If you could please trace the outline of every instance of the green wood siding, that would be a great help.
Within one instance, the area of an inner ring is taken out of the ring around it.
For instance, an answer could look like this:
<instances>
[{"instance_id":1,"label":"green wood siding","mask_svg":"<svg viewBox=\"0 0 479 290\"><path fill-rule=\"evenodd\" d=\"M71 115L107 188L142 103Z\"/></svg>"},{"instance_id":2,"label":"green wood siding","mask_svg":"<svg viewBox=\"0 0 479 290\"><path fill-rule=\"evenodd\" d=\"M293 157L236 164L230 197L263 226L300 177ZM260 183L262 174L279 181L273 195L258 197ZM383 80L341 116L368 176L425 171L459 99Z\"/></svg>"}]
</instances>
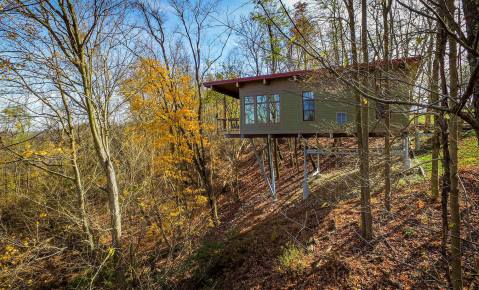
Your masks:
<instances>
[{"instance_id":1,"label":"green wood siding","mask_svg":"<svg viewBox=\"0 0 479 290\"><path fill-rule=\"evenodd\" d=\"M245 83L240 87L241 113L240 134L289 134L312 133L355 133L355 115L356 109L354 96L355 92L350 88L332 78L313 82L301 82L288 79L275 79L265 85L261 82L253 82ZM244 124L244 96L280 94L280 122L275 124ZM393 105L391 119L392 134L397 134L408 125L408 107L401 105ZM302 91L313 91L315 95L315 121L303 121L302 102ZM370 132L384 133L384 121L376 118L376 103L370 100ZM409 92L407 84L395 83L393 87L393 94L403 99L408 99ZM336 112L345 112L347 116L347 123L343 126L337 126L336 121Z\"/></svg>"}]
</instances>

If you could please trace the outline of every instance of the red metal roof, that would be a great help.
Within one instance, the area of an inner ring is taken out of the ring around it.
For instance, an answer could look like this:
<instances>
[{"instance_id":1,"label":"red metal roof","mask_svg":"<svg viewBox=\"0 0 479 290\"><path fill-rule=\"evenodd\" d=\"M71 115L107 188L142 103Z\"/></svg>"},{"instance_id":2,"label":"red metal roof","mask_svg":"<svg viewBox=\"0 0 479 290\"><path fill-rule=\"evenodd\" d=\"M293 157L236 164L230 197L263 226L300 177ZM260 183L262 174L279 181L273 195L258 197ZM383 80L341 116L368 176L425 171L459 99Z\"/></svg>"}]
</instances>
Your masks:
<instances>
[{"instance_id":1,"label":"red metal roof","mask_svg":"<svg viewBox=\"0 0 479 290\"><path fill-rule=\"evenodd\" d=\"M206 82L205 81L204 86L209 87L215 85L227 84L232 83L238 83L255 81L259 81L264 79L269 80L269 79L286 78L301 75L305 75L312 72L311 70L301 70L299 71L292 71L288 72L278 73L263 75L248 77L237 78L231 79L221 80Z\"/></svg>"},{"instance_id":2,"label":"red metal roof","mask_svg":"<svg viewBox=\"0 0 479 290\"><path fill-rule=\"evenodd\" d=\"M303 70L286 72L270 74L248 77L244 77L231 79L210 81L203 84L206 87L211 88L217 91L237 98L239 97L238 90L236 84L242 83L259 81L266 80L286 78L297 76L302 76L314 73L328 72L328 69L324 68L323 69L311 70ZM395 59L391 60L391 64L395 66L407 63L411 63L420 61L421 56L415 56L411 57L407 57ZM383 66L386 63L382 60L372 62L368 63L362 63L357 66L361 67L366 67L375 68ZM338 67L337 69L342 69L352 68L353 64L348 66Z\"/></svg>"}]
</instances>

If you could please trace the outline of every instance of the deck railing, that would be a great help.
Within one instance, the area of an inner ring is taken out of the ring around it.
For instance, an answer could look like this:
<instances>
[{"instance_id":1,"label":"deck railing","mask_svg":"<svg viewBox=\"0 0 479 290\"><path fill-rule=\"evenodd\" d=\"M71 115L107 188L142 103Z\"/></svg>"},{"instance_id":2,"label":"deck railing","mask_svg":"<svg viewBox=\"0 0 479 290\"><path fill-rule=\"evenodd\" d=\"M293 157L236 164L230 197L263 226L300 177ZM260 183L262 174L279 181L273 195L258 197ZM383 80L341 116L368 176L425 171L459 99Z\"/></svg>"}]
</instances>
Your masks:
<instances>
[{"instance_id":1,"label":"deck railing","mask_svg":"<svg viewBox=\"0 0 479 290\"><path fill-rule=\"evenodd\" d=\"M219 132L227 133L238 132L239 132L240 126L240 122L239 118L217 118L217 127Z\"/></svg>"}]
</instances>

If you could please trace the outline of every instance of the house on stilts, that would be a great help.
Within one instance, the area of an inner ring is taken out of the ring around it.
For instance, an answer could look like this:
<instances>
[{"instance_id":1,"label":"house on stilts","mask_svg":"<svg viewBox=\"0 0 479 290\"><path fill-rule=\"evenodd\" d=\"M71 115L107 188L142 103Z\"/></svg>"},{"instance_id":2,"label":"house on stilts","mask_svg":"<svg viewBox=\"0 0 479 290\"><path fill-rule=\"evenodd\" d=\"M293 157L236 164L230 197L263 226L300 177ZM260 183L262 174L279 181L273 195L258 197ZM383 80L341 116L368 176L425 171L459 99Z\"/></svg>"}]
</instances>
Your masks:
<instances>
[{"instance_id":1,"label":"house on stilts","mask_svg":"<svg viewBox=\"0 0 479 290\"><path fill-rule=\"evenodd\" d=\"M411 101L412 91L421 58L416 56L391 60L387 70L384 62L378 61L351 66L313 70L284 72L257 76L205 82L204 86L218 92L239 100L240 104L240 119L222 119L223 127L228 129L224 135L229 138L265 138L298 137L302 139L324 137L334 138L356 136L356 117L358 88L373 98L368 98L369 108L369 137L383 137L387 134L402 138L401 147L392 150L392 154L402 156L406 167L410 167L408 129L411 107L407 102ZM307 198L309 194L306 161L307 155L326 155L329 151L319 148L308 148L304 142L304 169L303 198ZM386 107L383 103L374 101L375 98L397 101L389 105L390 117L390 130L386 131L385 120ZM274 199L276 198L275 178L273 173L270 180L267 179ZM345 150L333 152L337 155L357 154L357 150ZM358 76L361 83L367 82L367 86L358 86L353 76ZM387 81L390 88L388 94L383 90ZM272 153L268 145L268 154Z\"/></svg>"}]
</instances>

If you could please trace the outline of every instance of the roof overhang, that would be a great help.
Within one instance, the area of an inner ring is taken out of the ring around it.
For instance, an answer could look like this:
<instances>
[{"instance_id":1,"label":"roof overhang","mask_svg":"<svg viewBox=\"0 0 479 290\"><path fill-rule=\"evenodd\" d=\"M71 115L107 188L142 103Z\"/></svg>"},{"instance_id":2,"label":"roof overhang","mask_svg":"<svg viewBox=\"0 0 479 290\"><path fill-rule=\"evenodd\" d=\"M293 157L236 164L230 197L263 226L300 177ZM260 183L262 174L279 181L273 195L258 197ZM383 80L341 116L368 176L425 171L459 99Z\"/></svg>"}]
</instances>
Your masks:
<instances>
[{"instance_id":1,"label":"roof overhang","mask_svg":"<svg viewBox=\"0 0 479 290\"><path fill-rule=\"evenodd\" d=\"M313 72L313 71L302 70L304 71L295 71L280 73L247 77L238 78L205 82L204 86L213 90L235 98L239 98L239 89L243 83L259 82L263 82L263 84L267 84L270 80L277 79L287 79L306 75Z\"/></svg>"},{"instance_id":2,"label":"roof overhang","mask_svg":"<svg viewBox=\"0 0 479 290\"><path fill-rule=\"evenodd\" d=\"M304 77L309 75L329 72L331 68L322 68L324 69L294 71L279 73L255 76L212 81L206 82L202 85L215 91L239 99L239 89L244 83L261 82L266 85L270 80L285 79L289 79L299 77ZM406 64L417 63L421 60L421 56L415 56L411 57L400 58L391 60L391 65L394 67L402 66ZM375 61L368 64L364 63L358 65L359 68L376 69L384 66L385 62L380 60L379 61ZM352 65L335 68L339 70L352 69Z\"/></svg>"},{"instance_id":3,"label":"roof overhang","mask_svg":"<svg viewBox=\"0 0 479 290\"><path fill-rule=\"evenodd\" d=\"M205 82L204 86L213 90L235 98L239 98L239 89L244 83L259 82L263 82L263 84L267 84L270 80L283 79L287 79L305 75L315 72L310 70L305 70L301 71L295 71L280 73L247 77L238 78Z\"/></svg>"}]
</instances>

